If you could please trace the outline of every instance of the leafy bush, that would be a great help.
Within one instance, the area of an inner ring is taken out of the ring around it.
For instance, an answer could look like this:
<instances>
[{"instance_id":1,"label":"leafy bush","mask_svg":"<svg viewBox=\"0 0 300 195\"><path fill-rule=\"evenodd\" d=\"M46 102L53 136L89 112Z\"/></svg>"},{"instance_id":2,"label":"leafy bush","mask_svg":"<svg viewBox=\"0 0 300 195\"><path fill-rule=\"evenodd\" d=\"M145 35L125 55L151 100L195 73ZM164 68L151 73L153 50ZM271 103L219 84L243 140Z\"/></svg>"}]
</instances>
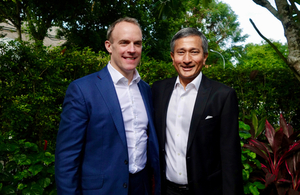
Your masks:
<instances>
[{"instance_id":1,"label":"leafy bush","mask_svg":"<svg viewBox=\"0 0 300 195\"><path fill-rule=\"evenodd\" d=\"M300 87L299 82L295 77L289 68L276 67L270 66L266 67L262 67L258 70L249 69L241 67L226 67L226 69L217 66L217 67L204 68L203 71L205 75L212 79L223 83L230 86L236 90L239 102L239 106L240 120L250 125L252 122L251 111L255 110L257 115L268 118L268 121L273 124L277 123L279 114L282 113L290 124L297 129L300 129ZM251 125L251 131L254 129Z\"/></svg>"},{"instance_id":2,"label":"leafy bush","mask_svg":"<svg viewBox=\"0 0 300 195\"><path fill-rule=\"evenodd\" d=\"M71 81L97 71L104 67L109 62L109 55L103 52L96 53L87 48L80 50L76 48L48 48L43 46L37 47L27 43L11 42L7 44L0 44L0 102L1 146L7 144L8 149L0 149L0 156L1 194L6 193L12 188L12 193L24 193L40 184L39 193L43 189L44 194L54 193L52 176L46 176L45 167L35 175L34 169L28 167L39 165L43 166L43 151L37 151L33 148L43 148L44 140L48 140L48 155L54 153L55 141L60 119L61 108L66 90ZM237 92L239 102L240 120L251 126L240 126L241 130L242 145L249 136L254 139L258 137L262 131L261 126L255 115L267 117L271 123L276 123L278 114L281 110L287 117L290 124L291 120L294 127L300 128L300 98L300 87L289 69L271 67L257 71L240 68L226 67L225 71L222 67L203 68L204 74L210 78L226 84L234 88ZM151 59L143 55L140 64L137 68L143 80L152 85L154 81L172 77L177 75L171 61L167 62ZM244 149L242 156L244 167L243 173L245 185L244 190L246 194L258 194L261 187L260 183L252 180L253 173L259 170L260 164L256 162L259 157L248 149ZM39 156L40 161L30 164L24 164L29 157L34 154ZM38 183L43 178L50 178L49 186ZM17 168L9 169L9 164L14 164ZM17 161L16 155L20 158L22 162ZM260 138L259 142L267 140ZM52 169L50 163L48 168Z\"/></svg>"},{"instance_id":3,"label":"leafy bush","mask_svg":"<svg viewBox=\"0 0 300 195\"><path fill-rule=\"evenodd\" d=\"M266 193L272 195L272 194L285 195L286 193L291 194L299 194L300 176L299 166L300 164L300 141L297 137L300 131L294 132L292 126L288 125L285 120L281 113L280 118L280 128L277 130L274 129L266 119L265 128L265 135L267 139L267 143L262 142L252 138L249 139L249 144L245 144L244 147L248 148L255 153L261 157L261 166L264 173L263 175L258 177L257 179L264 182L266 187Z\"/></svg>"},{"instance_id":4,"label":"leafy bush","mask_svg":"<svg viewBox=\"0 0 300 195\"><path fill-rule=\"evenodd\" d=\"M245 194L249 194L258 195L260 194L260 190L265 188L265 187L262 183L258 181L254 181L251 175L255 168L256 169L261 169L260 163L256 158L256 153L252 152L248 149L247 148L243 148L242 151L242 157L243 171L244 191ZM243 147L245 143L247 139L251 137L250 130L250 126L241 121L239 121L239 127L240 129L239 134L241 138L241 146Z\"/></svg>"},{"instance_id":5,"label":"leafy bush","mask_svg":"<svg viewBox=\"0 0 300 195\"><path fill-rule=\"evenodd\" d=\"M101 53L95 54L89 48L79 51L75 48L67 50L59 47L52 49L44 47L36 47L30 44L15 42L11 42L7 45L3 44L0 48L3 52L0 59L0 69L1 73L0 80L0 119L2 132L10 133L13 139L20 140L25 139L30 142L37 143L40 147L44 140L49 140L50 147L54 147L59 123L60 119L61 107L67 87L71 81L101 69L108 62L108 55Z\"/></svg>"},{"instance_id":6,"label":"leafy bush","mask_svg":"<svg viewBox=\"0 0 300 195\"><path fill-rule=\"evenodd\" d=\"M22 140L18 141L11 139L7 136L0 135L0 194L6 195L15 194L32 195L36 195L47 194L52 195L56 194L56 190L54 180L54 155L47 151L46 150L46 144L43 151L36 144Z\"/></svg>"}]
</instances>

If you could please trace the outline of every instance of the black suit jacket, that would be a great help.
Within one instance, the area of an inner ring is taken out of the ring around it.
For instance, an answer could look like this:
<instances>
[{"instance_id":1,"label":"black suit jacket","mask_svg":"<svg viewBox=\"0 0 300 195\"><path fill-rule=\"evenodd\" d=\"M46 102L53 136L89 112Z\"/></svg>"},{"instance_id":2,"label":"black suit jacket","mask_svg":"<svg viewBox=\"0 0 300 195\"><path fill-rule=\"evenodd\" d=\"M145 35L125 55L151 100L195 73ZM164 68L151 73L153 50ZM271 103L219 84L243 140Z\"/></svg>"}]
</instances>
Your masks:
<instances>
[{"instance_id":1,"label":"black suit jacket","mask_svg":"<svg viewBox=\"0 0 300 195\"><path fill-rule=\"evenodd\" d=\"M236 93L232 88L212 80L203 75L196 99L190 127L187 148L186 158L188 183L194 195L239 195L243 194L242 166L241 161L241 151L240 140L238 132L238 105ZM169 101L174 88L176 78L173 78L155 82L152 87L154 107L154 121L159 143L162 174L162 184L165 188L165 168L166 170L165 157L166 125L166 117ZM212 116L212 118L206 119L207 116Z\"/></svg>"}]
</instances>

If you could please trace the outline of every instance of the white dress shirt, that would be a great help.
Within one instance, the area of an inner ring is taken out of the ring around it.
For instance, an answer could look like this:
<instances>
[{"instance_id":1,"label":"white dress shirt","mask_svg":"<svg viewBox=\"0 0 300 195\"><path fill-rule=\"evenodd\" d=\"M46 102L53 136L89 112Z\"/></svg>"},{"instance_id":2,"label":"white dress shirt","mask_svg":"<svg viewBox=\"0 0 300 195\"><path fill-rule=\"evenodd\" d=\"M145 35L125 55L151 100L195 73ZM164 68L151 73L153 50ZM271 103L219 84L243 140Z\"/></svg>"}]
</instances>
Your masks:
<instances>
[{"instance_id":1,"label":"white dress shirt","mask_svg":"<svg viewBox=\"0 0 300 195\"><path fill-rule=\"evenodd\" d=\"M165 146L166 152L165 158L166 162L166 176L168 180L178 184L188 184L187 176L186 159L186 154L190 125L197 93L201 82L202 76L202 71L198 76L184 88L180 82L178 76L175 84L168 107L166 123L166 142Z\"/></svg>"},{"instance_id":2,"label":"white dress shirt","mask_svg":"<svg viewBox=\"0 0 300 195\"><path fill-rule=\"evenodd\" d=\"M126 136L128 149L129 163L129 173L136 173L140 171L145 167L147 159L147 138L148 140L147 132L148 118L143 100L139 89L137 84L140 80L140 76L136 69L133 78L130 84L128 86L128 80L109 63L108 66L108 70L112 78L116 91L120 105L122 113Z\"/></svg>"}]
</instances>

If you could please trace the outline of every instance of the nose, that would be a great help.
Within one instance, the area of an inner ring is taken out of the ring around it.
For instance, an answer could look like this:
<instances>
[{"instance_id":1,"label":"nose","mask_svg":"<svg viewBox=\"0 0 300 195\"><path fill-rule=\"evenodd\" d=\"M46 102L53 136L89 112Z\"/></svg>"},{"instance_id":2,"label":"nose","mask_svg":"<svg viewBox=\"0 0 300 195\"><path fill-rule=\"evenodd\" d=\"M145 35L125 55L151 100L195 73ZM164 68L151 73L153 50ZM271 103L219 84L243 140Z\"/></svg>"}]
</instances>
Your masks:
<instances>
[{"instance_id":1,"label":"nose","mask_svg":"<svg viewBox=\"0 0 300 195\"><path fill-rule=\"evenodd\" d=\"M132 43L128 45L128 52L131 53L135 53L136 51L136 49L134 43Z\"/></svg>"},{"instance_id":2,"label":"nose","mask_svg":"<svg viewBox=\"0 0 300 195\"><path fill-rule=\"evenodd\" d=\"M190 64L192 61L192 59L189 52L186 52L183 58L183 63L188 64Z\"/></svg>"}]
</instances>

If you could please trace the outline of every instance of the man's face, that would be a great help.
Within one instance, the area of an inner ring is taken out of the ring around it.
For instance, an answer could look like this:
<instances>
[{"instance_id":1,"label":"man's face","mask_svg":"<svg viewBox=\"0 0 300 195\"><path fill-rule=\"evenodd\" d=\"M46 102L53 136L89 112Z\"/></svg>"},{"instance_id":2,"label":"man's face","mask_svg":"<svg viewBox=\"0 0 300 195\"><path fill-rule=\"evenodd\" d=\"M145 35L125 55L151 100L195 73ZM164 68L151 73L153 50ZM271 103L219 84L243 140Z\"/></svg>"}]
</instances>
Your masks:
<instances>
[{"instance_id":1,"label":"man's face","mask_svg":"<svg viewBox=\"0 0 300 195\"><path fill-rule=\"evenodd\" d=\"M141 58L142 46L142 33L139 27L135 24L123 21L115 25L115 27L111 35L111 40L106 40L105 45L107 50L111 55L111 62L110 60L111 65L123 75L127 78L132 76L135 69L139 63Z\"/></svg>"},{"instance_id":2,"label":"man's face","mask_svg":"<svg viewBox=\"0 0 300 195\"><path fill-rule=\"evenodd\" d=\"M202 48L202 41L200 37L198 36L189 36L187 37L181 38L176 40L175 42L174 53L171 52L171 57L173 61L173 65L178 73L181 84L185 87L185 86L198 76L202 68L205 64L208 54L204 54L204 52Z\"/></svg>"}]
</instances>

